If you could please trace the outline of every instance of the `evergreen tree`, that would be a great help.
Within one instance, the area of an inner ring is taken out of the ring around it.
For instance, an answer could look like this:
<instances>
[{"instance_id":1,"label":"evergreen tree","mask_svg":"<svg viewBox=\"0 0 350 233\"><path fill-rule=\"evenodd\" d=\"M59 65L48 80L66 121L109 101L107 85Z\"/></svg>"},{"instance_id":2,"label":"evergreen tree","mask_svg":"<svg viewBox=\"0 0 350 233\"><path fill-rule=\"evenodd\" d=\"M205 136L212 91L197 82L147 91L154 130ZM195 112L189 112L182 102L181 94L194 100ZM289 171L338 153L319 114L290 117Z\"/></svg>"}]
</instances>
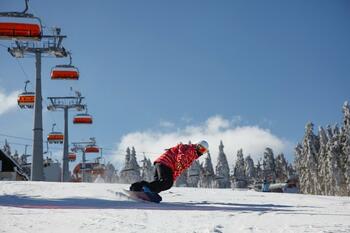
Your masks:
<instances>
[{"instance_id":1,"label":"evergreen tree","mask_svg":"<svg viewBox=\"0 0 350 233\"><path fill-rule=\"evenodd\" d=\"M263 172L260 158L257 163L256 167L255 171L256 169L256 182L262 182L263 178Z\"/></svg>"},{"instance_id":2,"label":"evergreen tree","mask_svg":"<svg viewBox=\"0 0 350 233\"><path fill-rule=\"evenodd\" d=\"M223 149L225 147L224 146L221 140L219 147L219 153L216 168L215 167L216 172L215 185L216 188L229 188L230 186L230 172L229 167L226 156Z\"/></svg>"},{"instance_id":3,"label":"evergreen tree","mask_svg":"<svg viewBox=\"0 0 350 233\"><path fill-rule=\"evenodd\" d=\"M318 172L318 160L319 146L319 142L318 137L314 135L313 130L313 123L309 122L306 126L305 135L303 141L303 152L304 156L306 159L307 172L306 177L306 193L313 194L317 194Z\"/></svg>"},{"instance_id":4,"label":"evergreen tree","mask_svg":"<svg viewBox=\"0 0 350 233\"><path fill-rule=\"evenodd\" d=\"M106 166L105 175L105 182L110 183L114 183L118 181L118 176L117 176L115 167L110 163L108 162Z\"/></svg>"},{"instance_id":5,"label":"evergreen tree","mask_svg":"<svg viewBox=\"0 0 350 233\"><path fill-rule=\"evenodd\" d=\"M281 183L283 183L287 181L288 179L288 164L285 158L283 153L279 154L278 154L275 160L276 172L276 182Z\"/></svg>"},{"instance_id":6,"label":"evergreen tree","mask_svg":"<svg viewBox=\"0 0 350 233\"><path fill-rule=\"evenodd\" d=\"M344 116L343 125L340 129L336 123L333 128L329 124L325 130L320 126L318 136L313 134L313 124L309 122L306 126L306 131L304 136L302 145L298 144L295 150L296 154L295 163L296 168L299 178L300 191L303 193L329 195L350 195L350 140L350 107L347 101L343 106L343 112Z\"/></svg>"},{"instance_id":7,"label":"evergreen tree","mask_svg":"<svg viewBox=\"0 0 350 233\"><path fill-rule=\"evenodd\" d=\"M344 163L344 170L346 182L346 185L347 195L350 196L350 106L348 102L346 101L343 106L343 111L344 117L343 124L344 122L344 127L342 138L341 140L342 144L342 151Z\"/></svg>"},{"instance_id":8,"label":"evergreen tree","mask_svg":"<svg viewBox=\"0 0 350 233\"><path fill-rule=\"evenodd\" d=\"M340 131L338 125L339 124L335 124L333 128L333 135L339 135Z\"/></svg>"},{"instance_id":9,"label":"evergreen tree","mask_svg":"<svg viewBox=\"0 0 350 233\"><path fill-rule=\"evenodd\" d=\"M195 160L192 165L188 168L187 177L187 186L190 187L198 187L200 178L201 167L202 168L198 160Z\"/></svg>"},{"instance_id":10,"label":"evergreen tree","mask_svg":"<svg viewBox=\"0 0 350 233\"><path fill-rule=\"evenodd\" d=\"M253 184L256 178L256 171L255 167L254 162L250 155L248 155L245 159L245 174L247 181L247 183L248 185Z\"/></svg>"},{"instance_id":11,"label":"evergreen tree","mask_svg":"<svg viewBox=\"0 0 350 233\"><path fill-rule=\"evenodd\" d=\"M306 164L306 157L303 153L303 148L301 144L299 142L295 148L295 161L294 161L296 169L297 174L299 178L299 182L300 192L302 193L306 193L307 177L307 170L308 168Z\"/></svg>"},{"instance_id":12,"label":"evergreen tree","mask_svg":"<svg viewBox=\"0 0 350 233\"><path fill-rule=\"evenodd\" d=\"M126 183L133 183L141 180L140 172L140 168L137 162L136 157L136 152L133 146L132 149L131 154L130 152L130 148L128 147L126 151L125 162L124 168L122 170L120 174L121 182Z\"/></svg>"},{"instance_id":13,"label":"evergreen tree","mask_svg":"<svg viewBox=\"0 0 350 233\"><path fill-rule=\"evenodd\" d=\"M329 185L331 184L329 179L330 179L328 171L329 170L329 166L328 161L329 163L328 154L328 146L327 148L328 139L327 134L323 127L319 127L319 140L320 144L319 159L318 168L319 174L319 178L317 184L317 193L324 195L328 194Z\"/></svg>"},{"instance_id":14,"label":"evergreen tree","mask_svg":"<svg viewBox=\"0 0 350 233\"><path fill-rule=\"evenodd\" d=\"M199 186L201 187L208 188L213 188L214 183L215 175L211 159L210 153L208 151L207 156L205 159L204 165L202 167L200 175L200 182Z\"/></svg>"},{"instance_id":15,"label":"evergreen tree","mask_svg":"<svg viewBox=\"0 0 350 233\"><path fill-rule=\"evenodd\" d=\"M327 132L327 138L330 139L333 137L333 130L331 126L332 125L327 125L326 134Z\"/></svg>"},{"instance_id":16,"label":"evergreen tree","mask_svg":"<svg viewBox=\"0 0 350 233\"><path fill-rule=\"evenodd\" d=\"M287 167L288 171L288 178L293 178L297 177L296 171L293 165L294 164L288 164L288 169Z\"/></svg>"},{"instance_id":17,"label":"evergreen tree","mask_svg":"<svg viewBox=\"0 0 350 233\"><path fill-rule=\"evenodd\" d=\"M247 181L245 173L245 164L244 160L243 151L241 148L237 153L237 157L236 162L234 167L233 180L233 187L238 188L245 188L247 185Z\"/></svg>"},{"instance_id":18,"label":"evergreen tree","mask_svg":"<svg viewBox=\"0 0 350 233\"><path fill-rule=\"evenodd\" d=\"M264 153L263 162L263 171L264 179L268 180L270 182L275 183L276 179L276 169L274 156L273 151L271 148L266 148Z\"/></svg>"},{"instance_id":19,"label":"evergreen tree","mask_svg":"<svg viewBox=\"0 0 350 233\"><path fill-rule=\"evenodd\" d=\"M134 147L132 147L132 150L130 158L130 164L131 168L132 168L137 171L139 171L140 167L137 162L136 156L136 152Z\"/></svg>"},{"instance_id":20,"label":"evergreen tree","mask_svg":"<svg viewBox=\"0 0 350 233\"><path fill-rule=\"evenodd\" d=\"M127 147L126 152L124 166L121 171L120 174L120 182L123 183L130 183L128 177L128 171L130 171L131 170L130 163L131 152L129 147Z\"/></svg>"},{"instance_id":21,"label":"evergreen tree","mask_svg":"<svg viewBox=\"0 0 350 233\"><path fill-rule=\"evenodd\" d=\"M142 161L141 175L141 179L146 181L150 182L154 180L154 166L152 164L151 160L147 158L144 155L144 159Z\"/></svg>"},{"instance_id":22,"label":"evergreen tree","mask_svg":"<svg viewBox=\"0 0 350 233\"><path fill-rule=\"evenodd\" d=\"M340 139L340 137L339 132L338 134L336 130L333 133L333 137L329 140L328 145L328 156L327 154L328 159L329 169L328 168L329 176L329 185L328 183L329 190L328 195L340 195L344 192L343 188L346 181L345 180L345 176L343 172L342 171L342 164L340 155L342 151L341 144L339 143Z\"/></svg>"}]
</instances>

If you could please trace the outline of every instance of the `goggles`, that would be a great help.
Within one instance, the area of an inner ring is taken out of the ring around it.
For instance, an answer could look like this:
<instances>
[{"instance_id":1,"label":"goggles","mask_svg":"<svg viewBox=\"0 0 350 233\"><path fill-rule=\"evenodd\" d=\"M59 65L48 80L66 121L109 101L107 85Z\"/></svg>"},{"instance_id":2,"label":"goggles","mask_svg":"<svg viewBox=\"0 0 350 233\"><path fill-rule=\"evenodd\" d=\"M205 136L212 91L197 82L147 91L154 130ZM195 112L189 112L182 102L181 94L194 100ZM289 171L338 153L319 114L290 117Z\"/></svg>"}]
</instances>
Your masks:
<instances>
[{"instance_id":1,"label":"goggles","mask_svg":"<svg viewBox=\"0 0 350 233\"><path fill-rule=\"evenodd\" d=\"M198 151L202 154L206 153L208 150L204 147L200 145L198 145Z\"/></svg>"}]
</instances>

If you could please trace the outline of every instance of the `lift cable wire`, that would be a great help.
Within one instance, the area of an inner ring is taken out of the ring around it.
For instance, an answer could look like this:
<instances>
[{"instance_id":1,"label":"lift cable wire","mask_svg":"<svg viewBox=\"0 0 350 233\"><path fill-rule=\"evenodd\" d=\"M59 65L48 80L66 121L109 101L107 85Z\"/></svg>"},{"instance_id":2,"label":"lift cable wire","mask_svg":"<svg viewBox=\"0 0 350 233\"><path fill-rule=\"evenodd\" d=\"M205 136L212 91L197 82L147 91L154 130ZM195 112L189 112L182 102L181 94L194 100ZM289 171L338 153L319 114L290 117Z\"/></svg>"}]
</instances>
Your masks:
<instances>
[{"instance_id":1,"label":"lift cable wire","mask_svg":"<svg viewBox=\"0 0 350 233\"><path fill-rule=\"evenodd\" d=\"M23 140L31 141L34 139L25 137L12 136L14 135L4 134L0 133L0 136L12 138ZM125 151L121 150L117 150L107 147L98 147L104 150L105 151L113 151L119 154L120 153L125 153ZM151 152L141 151L136 154L144 154L142 153L149 154L159 154L160 156L161 152ZM72 146L71 143L70 146ZM46 141L45 142L46 144Z\"/></svg>"},{"instance_id":2,"label":"lift cable wire","mask_svg":"<svg viewBox=\"0 0 350 233\"><path fill-rule=\"evenodd\" d=\"M32 147L32 145L21 143L11 142L7 141L8 144L11 145L16 145L28 147ZM61 148L50 147L49 151L60 151L63 149ZM117 153L119 154L113 154L115 156L121 157L125 156L125 154L121 154ZM139 154L144 152L139 152L141 153L137 153L136 156L144 156L144 154ZM85 161L88 161L86 162L93 161L95 160L92 158L91 158ZM5 141L0 141L4 144L5 144ZM106 155L103 155L103 156L105 160ZM99 154L97 157L101 157ZM142 160L139 160L139 162L142 162ZM108 156L112 156L112 154L111 154Z\"/></svg>"},{"instance_id":3,"label":"lift cable wire","mask_svg":"<svg viewBox=\"0 0 350 233\"><path fill-rule=\"evenodd\" d=\"M24 75L25 75L26 79L26 80L30 80L30 77L29 76L24 69L18 58L14 59L18 62L17 63L19 66Z\"/></svg>"},{"instance_id":4,"label":"lift cable wire","mask_svg":"<svg viewBox=\"0 0 350 233\"><path fill-rule=\"evenodd\" d=\"M30 138L22 137L14 136L6 134L4 134L0 133L0 136L2 136L6 137L19 139L24 140L32 141L34 139Z\"/></svg>"}]
</instances>

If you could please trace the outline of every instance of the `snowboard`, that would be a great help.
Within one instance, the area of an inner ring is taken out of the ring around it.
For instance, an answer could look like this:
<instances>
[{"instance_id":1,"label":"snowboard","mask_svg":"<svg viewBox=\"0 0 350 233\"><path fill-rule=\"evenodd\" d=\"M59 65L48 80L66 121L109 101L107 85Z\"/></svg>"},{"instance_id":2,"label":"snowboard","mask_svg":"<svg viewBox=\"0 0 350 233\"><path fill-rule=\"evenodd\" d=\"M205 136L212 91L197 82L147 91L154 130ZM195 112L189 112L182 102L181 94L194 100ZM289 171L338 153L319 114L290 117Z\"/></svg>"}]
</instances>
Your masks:
<instances>
[{"instance_id":1,"label":"snowboard","mask_svg":"<svg viewBox=\"0 0 350 233\"><path fill-rule=\"evenodd\" d=\"M122 190L132 199L140 201L140 200L149 202L160 203L162 201L162 197L158 194L156 193L151 193L140 191L135 191L125 190L126 189Z\"/></svg>"}]
</instances>

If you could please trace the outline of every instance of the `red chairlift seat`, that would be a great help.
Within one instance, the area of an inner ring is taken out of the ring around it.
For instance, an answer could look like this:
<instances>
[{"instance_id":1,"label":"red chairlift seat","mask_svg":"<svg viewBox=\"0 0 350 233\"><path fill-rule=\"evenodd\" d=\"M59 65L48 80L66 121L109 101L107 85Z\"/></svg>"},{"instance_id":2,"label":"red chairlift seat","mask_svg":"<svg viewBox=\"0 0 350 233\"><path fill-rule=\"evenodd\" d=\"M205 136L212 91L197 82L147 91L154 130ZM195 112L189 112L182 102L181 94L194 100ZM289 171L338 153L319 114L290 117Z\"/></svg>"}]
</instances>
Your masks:
<instances>
[{"instance_id":1,"label":"red chairlift seat","mask_svg":"<svg viewBox=\"0 0 350 233\"><path fill-rule=\"evenodd\" d=\"M89 145L91 146L86 146L85 149L85 153L99 153L99 148L97 146L93 146Z\"/></svg>"},{"instance_id":2,"label":"red chairlift seat","mask_svg":"<svg viewBox=\"0 0 350 233\"><path fill-rule=\"evenodd\" d=\"M68 160L73 162L74 161L75 161L77 156L76 155L76 154L71 152L71 153L68 154Z\"/></svg>"},{"instance_id":3,"label":"red chairlift seat","mask_svg":"<svg viewBox=\"0 0 350 233\"><path fill-rule=\"evenodd\" d=\"M91 173L91 172L96 165L96 163L92 163L88 162L84 164L82 163L77 164L73 170L73 174L76 174L77 175L82 173L83 170L85 173ZM83 168L84 167L86 168Z\"/></svg>"},{"instance_id":4,"label":"red chairlift seat","mask_svg":"<svg viewBox=\"0 0 350 233\"><path fill-rule=\"evenodd\" d=\"M42 36L42 27L40 18L36 17L32 14L27 13L28 9L28 0L25 0L25 7L24 11L20 12L0 12L0 39L4 39L9 40L7 39L26 40L40 40Z\"/></svg>"},{"instance_id":5,"label":"red chairlift seat","mask_svg":"<svg viewBox=\"0 0 350 233\"><path fill-rule=\"evenodd\" d=\"M21 108L28 108L30 109L34 107L35 99L35 93L33 92L24 92L20 94L17 99L18 105Z\"/></svg>"},{"instance_id":6,"label":"red chairlift seat","mask_svg":"<svg viewBox=\"0 0 350 233\"><path fill-rule=\"evenodd\" d=\"M60 132L51 132L47 137L47 141L51 144L62 144L64 139L64 135Z\"/></svg>"},{"instance_id":7,"label":"red chairlift seat","mask_svg":"<svg viewBox=\"0 0 350 233\"><path fill-rule=\"evenodd\" d=\"M74 117L73 122L75 124L91 124L93 123L93 119L92 116L86 113L82 113L84 114L78 114Z\"/></svg>"},{"instance_id":8,"label":"red chairlift seat","mask_svg":"<svg viewBox=\"0 0 350 233\"><path fill-rule=\"evenodd\" d=\"M56 65L51 71L51 79L54 80L78 80L79 78L79 72L78 68L75 67L70 65Z\"/></svg>"},{"instance_id":9,"label":"red chairlift seat","mask_svg":"<svg viewBox=\"0 0 350 233\"><path fill-rule=\"evenodd\" d=\"M40 40L42 35L41 25L39 24L27 23L5 22L0 22L0 38L7 39L29 40Z\"/></svg>"}]
</instances>

